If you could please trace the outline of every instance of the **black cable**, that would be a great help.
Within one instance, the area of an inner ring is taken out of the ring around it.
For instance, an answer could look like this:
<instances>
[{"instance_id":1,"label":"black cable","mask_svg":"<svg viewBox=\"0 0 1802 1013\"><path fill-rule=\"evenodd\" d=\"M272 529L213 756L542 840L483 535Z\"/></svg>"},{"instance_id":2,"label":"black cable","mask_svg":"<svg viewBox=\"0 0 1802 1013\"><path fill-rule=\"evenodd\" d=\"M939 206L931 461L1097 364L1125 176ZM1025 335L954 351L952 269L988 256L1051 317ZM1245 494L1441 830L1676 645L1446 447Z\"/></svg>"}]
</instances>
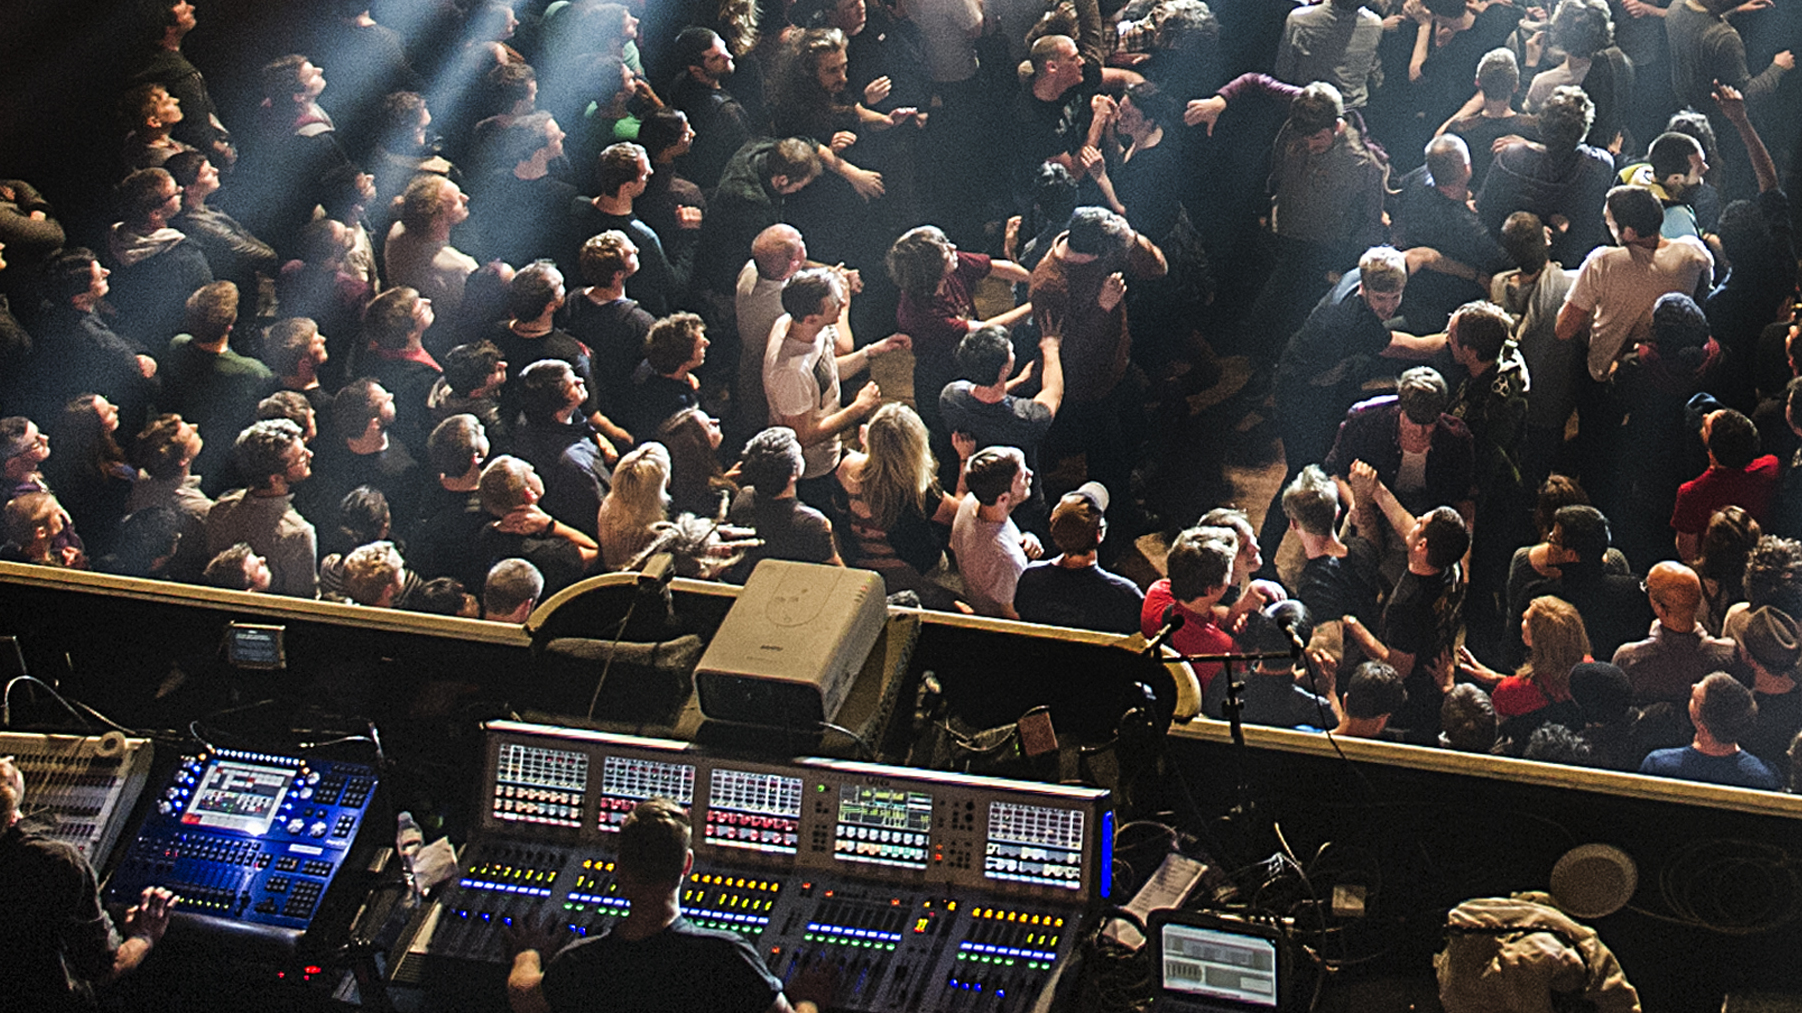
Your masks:
<instances>
[{"instance_id":1,"label":"black cable","mask_svg":"<svg viewBox=\"0 0 1802 1013\"><path fill-rule=\"evenodd\" d=\"M1672 913L1667 915L1631 905L1629 909L1653 919L1698 928L1728 936L1748 936L1768 933L1802 917L1802 878L1798 874L1798 858L1780 847L1747 840L1718 839L1693 842L1678 849L1667 861L1658 874L1660 898ZM1738 910L1729 906L1735 901L1743 902Z\"/></svg>"},{"instance_id":2,"label":"black cable","mask_svg":"<svg viewBox=\"0 0 1802 1013\"><path fill-rule=\"evenodd\" d=\"M599 696L609 673L610 668L638 602L638 598L635 594L618 627L602 671L597 681L586 716L588 720L592 720Z\"/></svg>"}]
</instances>

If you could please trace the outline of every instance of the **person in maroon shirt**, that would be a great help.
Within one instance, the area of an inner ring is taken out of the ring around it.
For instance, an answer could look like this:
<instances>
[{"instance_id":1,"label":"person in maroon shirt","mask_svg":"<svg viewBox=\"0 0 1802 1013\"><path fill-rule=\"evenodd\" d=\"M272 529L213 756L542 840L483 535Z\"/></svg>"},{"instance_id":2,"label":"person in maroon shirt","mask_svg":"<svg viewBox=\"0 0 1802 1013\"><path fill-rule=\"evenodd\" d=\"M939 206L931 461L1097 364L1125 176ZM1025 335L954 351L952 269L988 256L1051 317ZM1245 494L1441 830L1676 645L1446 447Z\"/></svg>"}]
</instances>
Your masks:
<instances>
[{"instance_id":1,"label":"person in maroon shirt","mask_svg":"<svg viewBox=\"0 0 1802 1013\"><path fill-rule=\"evenodd\" d=\"M1701 434L1709 456L1709 466L1700 476L1680 486L1671 520L1678 555L1689 564L1698 557L1702 534L1714 512L1728 505L1739 505L1762 525L1768 521L1771 496L1778 478L1778 461L1774 455L1759 455L1759 437L1754 423L1745 415L1732 409L1719 409L1704 416Z\"/></svg>"},{"instance_id":2,"label":"person in maroon shirt","mask_svg":"<svg viewBox=\"0 0 1802 1013\"><path fill-rule=\"evenodd\" d=\"M910 230L895 241L886 256L887 270L901 291L897 312L897 330L913 337L915 402L930 431L939 434L943 430L936 400L945 386L959 377L953 354L959 343L969 333L991 324L1012 328L1033 311L1029 302L986 320L976 318L974 295L982 278L993 276L1011 285L1030 281L1030 273L1016 263L958 250L938 227L927 225Z\"/></svg>"}]
</instances>

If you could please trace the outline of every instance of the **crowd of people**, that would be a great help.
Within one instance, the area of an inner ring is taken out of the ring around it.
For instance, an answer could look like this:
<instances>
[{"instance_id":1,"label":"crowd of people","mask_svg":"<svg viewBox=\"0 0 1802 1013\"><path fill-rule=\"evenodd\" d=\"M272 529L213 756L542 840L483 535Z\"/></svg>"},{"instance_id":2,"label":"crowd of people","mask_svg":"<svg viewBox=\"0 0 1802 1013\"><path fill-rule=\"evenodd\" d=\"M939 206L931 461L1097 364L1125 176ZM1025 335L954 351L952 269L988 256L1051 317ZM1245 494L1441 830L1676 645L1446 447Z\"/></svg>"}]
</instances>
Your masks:
<instances>
[{"instance_id":1,"label":"crowd of people","mask_svg":"<svg viewBox=\"0 0 1802 1013\"><path fill-rule=\"evenodd\" d=\"M256 38L256 93L216 100L182 46L198 20L189 0L144 0L114 143L91 148L117 182L105 195L0 180L0 467L5 560L515 622L560 587L669 553L684 575L741 582L763 557L871 568L898 600L998 617L1153 636L1190 655L1308 647L1295 664L1195 665L1208 714L1774 788L1787 783L1802 712L1802 416L1792 217L1777 165L1797 153L1784 80L1794 63L1768 1L1434 0L1209 5L1199 0L573 0L407 5L335 0ZM1270 505L1222 503L1191 522L1157 497L1155 471L1184 471L1169 422L1204 411L1229 359L1246 362L1244 392L1202 443L1272 424L1285 474ZM1144 587L1110 569L1139 535L1167 534L1166 575ZM889 354L911 359L911 397L866 377Z\"/></svg>"}]
</instances>

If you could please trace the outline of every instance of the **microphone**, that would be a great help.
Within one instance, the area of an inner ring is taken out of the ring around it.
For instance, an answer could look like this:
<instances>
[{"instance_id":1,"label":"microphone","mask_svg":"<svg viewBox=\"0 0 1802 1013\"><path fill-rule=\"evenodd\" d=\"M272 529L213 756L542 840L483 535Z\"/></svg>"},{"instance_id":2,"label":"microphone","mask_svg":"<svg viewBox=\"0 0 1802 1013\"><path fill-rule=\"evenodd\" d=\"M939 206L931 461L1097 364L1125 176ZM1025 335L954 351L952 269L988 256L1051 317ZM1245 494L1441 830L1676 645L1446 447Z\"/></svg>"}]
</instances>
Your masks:
<instances>
[{"instance_id":1,"label":"microphone","mask_svg":"<svg viewBox=\"0 0 1802 1013\"><path fill-rule=\"evenodd\" d=\"M1305 652L1307 644L1298 630L1298 626L1302 625L1305 621L1306 612L1297 602L1295 607L1284 607L1290 603L1282 602L1270 608L1267 613L1279 630L1286 634L1292 646L1292 657L1299 660Z\"/></svg>"},{"instance_id":2,"label":"microphone","mask_svg":"<svg viewBox=\"0 0 1802 1013\"><path fill-rule=\"evenodd\" d=\"M1169 640L1172 635L1184 625L1186 617L1179 612L1176 604L1172 603L1165 608L1162 614L1160 628L1147 642L1144 652L1147 657L1155 657L1162 646Z\"/></svg>"}]
</instances>

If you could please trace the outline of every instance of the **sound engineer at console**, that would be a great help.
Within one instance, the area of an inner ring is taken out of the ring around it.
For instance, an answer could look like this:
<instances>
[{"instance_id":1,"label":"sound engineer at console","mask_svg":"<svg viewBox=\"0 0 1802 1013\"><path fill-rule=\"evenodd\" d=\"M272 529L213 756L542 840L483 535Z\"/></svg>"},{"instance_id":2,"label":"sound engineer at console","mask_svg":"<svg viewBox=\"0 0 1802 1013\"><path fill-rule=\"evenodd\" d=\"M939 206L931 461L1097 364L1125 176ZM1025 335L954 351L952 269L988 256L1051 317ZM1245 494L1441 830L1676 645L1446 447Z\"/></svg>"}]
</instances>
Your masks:
<instances>
[{"instance_id":1,"label":"sound engineer at console","mask_svg":"<svg viewBox=\"0 0 1802 1013\"><path fill-rule=\"evenodd\" d=\"M800 999L792 1007L778 981L746 941L736 933L695 927L682 916L679 893L694 862L690 819L677 803L663 797L639 802L620 827L615 877L620 895L631 903L626 917L608 934L567 944L544 967L542 954L556 947L561 925L519 923L507 929L508 945L515 950L508 982L509 1003L514 1013L574 1013L591 1010L655 1013L702 1010L711 1013L817 1013L817 1003Z\"/></svg>"},{"instance_id":2,"label":"sound engineer at console","mask_svg":"<svg viewBox=\"0 0 1802 1013\"><path fill-rule=\"evenodd\" d=\"M4 830L0 832L0 963L6 1008L55 1013L95 1008L93 988L136 969L163 935L177 898L162 888L145 888L139 904L125 912L123 941L99 901L95 874L85 858L71 845L37 834L21 824L25 785L23 775L11 757L0 758L0 812L5 814Z\"/></svg>"}]
</instances>

